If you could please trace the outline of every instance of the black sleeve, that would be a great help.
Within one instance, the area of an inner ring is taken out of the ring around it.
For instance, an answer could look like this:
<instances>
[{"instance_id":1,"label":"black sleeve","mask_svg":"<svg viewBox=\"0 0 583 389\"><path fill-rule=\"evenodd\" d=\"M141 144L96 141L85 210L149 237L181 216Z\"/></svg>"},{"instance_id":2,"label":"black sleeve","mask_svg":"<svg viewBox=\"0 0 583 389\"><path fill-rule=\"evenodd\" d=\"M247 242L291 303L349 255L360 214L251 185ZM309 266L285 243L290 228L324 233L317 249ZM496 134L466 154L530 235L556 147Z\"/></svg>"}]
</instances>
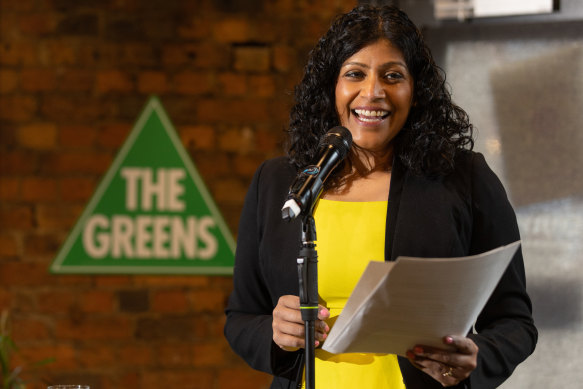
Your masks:
<instances>
[{"instance_id":1,"label":"black sleeve","mask_svg":"<svg viewBox=\"0 0 583 389\"><path fill-rule=\"evenodd\" d=\"M247 362L252 368L274 375L293 375L294 369L298 364L299 352L286 352L277 347L272 340L273 335L272 326L272 312L274 308L267 283L263 277L259 255L259 248L261 236L259 218L261 206L259 202L262 173L265 166L265 162L257 170L247 194L239 224L233 281L234 288L229 300L226 310L226 321L224 329L225 336L233 350Z\"/></svg>"},{"instance_id":2,"label":"black sleeve","mask_svg":"<svg viewBox=\"0 0 583 389\"><path fill-rule=\"evenodd\" d=\"M475 323L475 334L470 335L479 348L477 369L470 376L469 385L472 389L497 387L512 374L516 366L524 360L534 351L538 334L533 322L531 303L526 291L526 282L522 252L520 247ZM490 170L481 154L474 154L472 166L472 200L473 224L470 254L478 254L520 239L515 213L508 200L504 189L497 176Z\"/></svg>"}]
</instances>

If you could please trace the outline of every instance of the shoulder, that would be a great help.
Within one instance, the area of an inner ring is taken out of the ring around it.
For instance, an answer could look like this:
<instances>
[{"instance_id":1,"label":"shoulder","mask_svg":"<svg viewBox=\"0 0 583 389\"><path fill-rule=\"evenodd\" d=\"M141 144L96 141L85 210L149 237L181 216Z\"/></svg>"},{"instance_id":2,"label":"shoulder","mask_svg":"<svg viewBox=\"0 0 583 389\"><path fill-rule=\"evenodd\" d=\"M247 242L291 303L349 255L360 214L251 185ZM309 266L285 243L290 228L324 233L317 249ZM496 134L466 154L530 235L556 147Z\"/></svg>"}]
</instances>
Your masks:
<instances>
[{"instance_id":1,"label":"shoulder","mask_svg":"<svg viewBox=\"0 0 583 389\"><path fill-rule=\"evenodd\" d=\"M506 192L501 181L494 171L489 166L483 154L471 151L464 151L458 155L455 162L456 166L455 170L468 176L472 192L481 197L502 197L507 200Z\"/></svg>"}]
</instances>

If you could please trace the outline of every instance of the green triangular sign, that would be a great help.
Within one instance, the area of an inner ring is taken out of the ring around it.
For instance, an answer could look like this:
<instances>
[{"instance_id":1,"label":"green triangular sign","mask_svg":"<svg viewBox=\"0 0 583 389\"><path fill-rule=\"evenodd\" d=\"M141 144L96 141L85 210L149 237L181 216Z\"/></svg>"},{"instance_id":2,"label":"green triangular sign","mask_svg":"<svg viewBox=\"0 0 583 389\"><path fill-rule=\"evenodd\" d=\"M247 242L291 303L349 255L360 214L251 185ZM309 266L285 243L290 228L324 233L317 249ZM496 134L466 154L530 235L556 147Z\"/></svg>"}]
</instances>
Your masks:
<instances>
[{"instance_id":1,"label":"green triangular sign","mask_svg":"<svg viewBox=\"0 0 583 389\"><path fill-rule=\"evenodd\" d=\"M52 273L166 274L232 274L234 261L234 240L206 187L178 137L160 102L156 97L152 97L149 101L127 139L50 268Z\"/></svg>"}]
</instances>

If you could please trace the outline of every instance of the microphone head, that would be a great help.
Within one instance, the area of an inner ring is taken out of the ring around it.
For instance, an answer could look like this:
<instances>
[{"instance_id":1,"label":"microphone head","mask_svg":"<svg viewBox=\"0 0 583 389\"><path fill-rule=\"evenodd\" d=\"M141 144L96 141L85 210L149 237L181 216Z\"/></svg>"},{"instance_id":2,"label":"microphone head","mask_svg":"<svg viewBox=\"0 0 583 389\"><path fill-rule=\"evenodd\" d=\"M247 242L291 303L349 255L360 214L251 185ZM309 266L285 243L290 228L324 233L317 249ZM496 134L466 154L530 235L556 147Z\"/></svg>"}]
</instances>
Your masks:
<instances>
[{"instance_id":1,"label":"microphone head","mask_svg":"<svg viewBox=\"0 0 583 389\"><path fill-rule=\"evenodd\" d=\"M320 139L318 147L319 149L326 148L335 148L339 155L341 161L347 154L352 144L352 136L349 130L342 126L336 126L331 129Z\"/></svg>"}]
</instances>

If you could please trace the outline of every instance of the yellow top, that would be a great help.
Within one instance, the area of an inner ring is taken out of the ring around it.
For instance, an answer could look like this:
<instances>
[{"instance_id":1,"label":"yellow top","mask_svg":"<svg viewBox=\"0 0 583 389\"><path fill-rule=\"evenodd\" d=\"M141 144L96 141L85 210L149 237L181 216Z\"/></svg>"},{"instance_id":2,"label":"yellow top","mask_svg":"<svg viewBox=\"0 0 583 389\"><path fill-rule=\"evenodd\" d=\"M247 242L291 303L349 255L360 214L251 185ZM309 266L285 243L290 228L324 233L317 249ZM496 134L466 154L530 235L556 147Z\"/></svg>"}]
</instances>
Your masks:
<instances>
[{"instance_id":1,"label":"yellow top","mask_svg":"<svg viewBox=\"0 0 583 389\"><path fill-rule=\"evenodd\" d=\"M330 328L341 311L364 270L370 260L384 261L387 201L363 202L348 202L319 199L314 215L316 224L318 261L318 287L321 303L330 310L331 316L328 322ZM316 387L341 389L346 388L405 389L396 356L389 354L332 354L317 348L315 361Z\"/></svg>"}]
</instances>

